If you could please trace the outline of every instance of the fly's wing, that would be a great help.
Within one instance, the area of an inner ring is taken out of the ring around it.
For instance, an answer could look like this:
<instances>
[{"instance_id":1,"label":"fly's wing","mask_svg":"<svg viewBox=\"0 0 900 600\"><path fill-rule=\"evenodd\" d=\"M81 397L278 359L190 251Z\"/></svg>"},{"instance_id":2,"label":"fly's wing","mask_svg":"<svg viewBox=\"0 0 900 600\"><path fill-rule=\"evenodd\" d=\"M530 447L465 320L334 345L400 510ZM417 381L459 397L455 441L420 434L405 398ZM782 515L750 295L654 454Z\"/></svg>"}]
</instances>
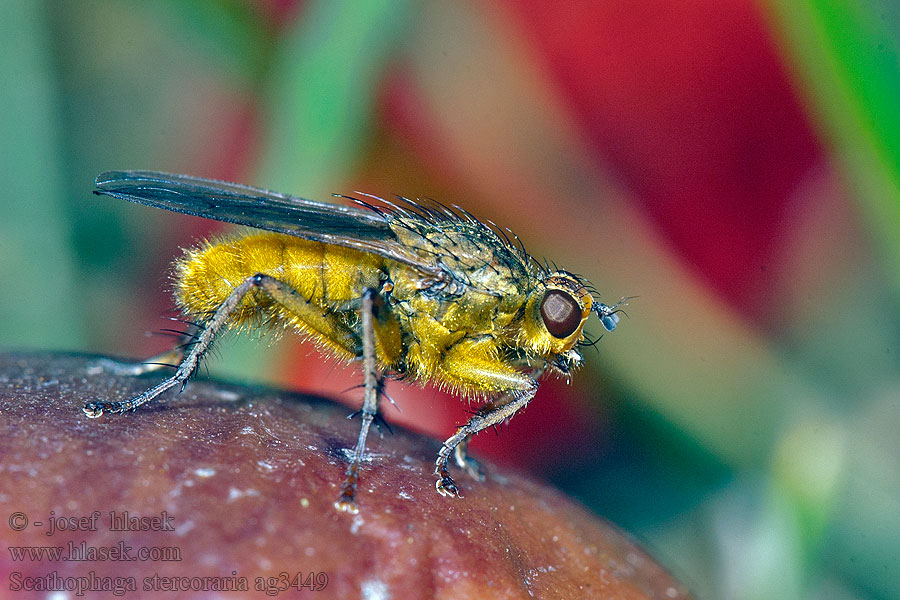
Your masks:
<instances>
[{"instance_id":1,"label":"fly's wing","mask_svg":"<svg viewBox=\"0 0 900 600\"><path fill-rule=\"evenodd\" d=\"M111 196L146 205L200 217L282 233L313 241L342 246L380 255L414 267L427 277L440 279L442 270L406 248L400 243L384 215L360 208L318 202L244 185L183 175L141 171L111 171L100 174L95 181L95 194Z\"/></svg>"}]
</instances>

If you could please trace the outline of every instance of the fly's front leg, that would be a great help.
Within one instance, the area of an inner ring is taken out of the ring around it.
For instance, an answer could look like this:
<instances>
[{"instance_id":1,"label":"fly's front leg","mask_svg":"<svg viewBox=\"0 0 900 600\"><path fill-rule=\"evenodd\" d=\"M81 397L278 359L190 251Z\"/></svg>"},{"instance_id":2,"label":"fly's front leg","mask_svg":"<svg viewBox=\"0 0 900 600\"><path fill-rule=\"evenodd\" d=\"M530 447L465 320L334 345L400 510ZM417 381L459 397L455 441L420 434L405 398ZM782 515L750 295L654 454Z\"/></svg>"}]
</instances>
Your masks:
<instances>
[{"instance_id":1,"label":"fly's front leg","mask_svg":"<svg viewBox=\"0 0 900 600\"><path fill-rule=\"evenodd\" d=\"M458 467L464 470L473 478L478 481L484 481L484 476L479 467L478 463L467 454L468 446L471 436L462 440L454 449L454 459ZM507 405L512 399L512 394L506 394L500 398L481 407L476 411L476 415L483 416L487 415L497 408ZM543 369L535 369L530 374L533 380L537 380L543 372Z\"/></svg>"},{"instance_id":2,"label":"fly's front leg","mask_svg":"<svg viewBox=\"0 0 900 600\"><path fill-rule=\"evenodd\" d=\"M478 481L484 481L484 476L477 462L467 455L468 446L471 436L463 439L456 446L453 453L455 461L458 467L464 470L473 478ZM514 393L507 393L500 398L478 408L476 412L477 416L485 417L489 415L497 409L505 407L513 400ZM536 381L544 370L542 370L533 370L530 375Z\"/></svg>"},{"instance_id":3,"label":"fly's front leg","mask_svg":"<svg viewBox=\"0 0 900 600\"><path fill-rule=\"evenodd\" d=\"M283 283L267 275L257 274L246 279L236 287L215 312L197 336L193 338L190 352L183 356L175 374L154 387L135 397L124 401L92 401L85 404L82 411L90 418L98 418L104 413L120 413L135 409L170 389L179 385L183 388L187 381L196 370L202 357L209 348L215 337L227 323L233 312L238 309L246 294L253 288L258 287L267 291L273 296L285 287ZM132 365L135 373L146 372L139 370L140 365ZM122 365L126 370L129 365ZM178 352L177 348L170 352Z\"/></svg>"},{"instance_id":4,"label":"fly's front leg","mask_svg":"<svg viewBox=\"0 0 900 600\"><path fill-rule=\"evenodd\" d=\"M456 446L453 453L455 461L458 467L464 470L473 478L478 481L484 481L484 476L477 462L473 458L469 457L467 452L469 442L471 438L465 438ZM486 415L494 408L507 404L511 399L510 394L506 394L500 398L478 408L475 414L482 416Z\"/></svg>"},{"instance_id":5,"label":"fly's front leg","mask_svg":"<svg viewBox=\"0 0 900 600\"><path fill-rule=\"evenodd\" d=\"M508 393L499 400L491 403L486 411L480 411L443 443L435 462L436 488L441 495L461 497L458 489L447 468L448 460L451 454L456 453L456 461L468 471L473 470L464 452L470 438L486 428L499 424L510 418L529 403L536 393L538 386L536 382L532 380L532 386L524 391ZM480 474L475 466L476 479Z\"/></svg>"},{"instance_id":6,"label":"fly's front leg","mask_svg":"<svg viewBox=\"0 0 900 600\"><path fill-rule=\"evenodd\" d=\"M363 405L361 411L361 427L351 461L348 467L339 499L335 503L335 508L341 511L357 513L358 509L355 497L359 476L358 472L365 450L366 439L370 428L377 415L379 397L378 393L379 383L376 368L376 355L374 321L375 302L377 295L373 289L368 289L363 293L361 314L364 384L365 388Z\"/></svg>"},{"instance_id":7,"label":"fly's front leg","mask_svg":"<svg viewBox=\"0 0 900 600\"><path fill-rule=\"evenodd\" d=\"M484 337L479 339L465 338L446 350L439 368L439 377L462 387L470 386L496 390L501 395L496 400L480 408L472 418L444 442L435 461L436 489L442 495L460 497L459 491L448 469L448 458L453 454L456 463L477 479L482 478L477 466L465 455L469 439L486 428L504 422L527 405L534 396L538 387L537 380L543 368L532 368L529 373L524 373L503 360L493 338Z\"/></svg>"}]
</instances>

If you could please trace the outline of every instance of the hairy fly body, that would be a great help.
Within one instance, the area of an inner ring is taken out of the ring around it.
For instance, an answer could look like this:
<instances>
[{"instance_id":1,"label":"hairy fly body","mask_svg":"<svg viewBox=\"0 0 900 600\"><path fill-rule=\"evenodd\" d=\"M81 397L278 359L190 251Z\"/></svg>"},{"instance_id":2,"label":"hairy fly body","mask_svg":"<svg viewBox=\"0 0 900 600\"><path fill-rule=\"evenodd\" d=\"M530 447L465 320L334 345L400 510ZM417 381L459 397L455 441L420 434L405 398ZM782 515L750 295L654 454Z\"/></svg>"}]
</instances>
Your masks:
<instances>
[{"instance_id":1,"label":"hairy fly body","mask_svg":"<svg viewBox=\"0 0 900 600\"><path fill-rule=\"evenodd\" d=\"M124 401L100 400L87 403L83 411L90 417L133 410L171 388L185 386L215 337L226 329L253 327L288 328L313 341L323 352L347 361L362 360L365 391L358 439L335 507L355 513L357 483L369 428L378 415L381 378L384 374L422 383L434 382L463 396L486 398L486 403L442 445L435 463L436 490L444 496L460 496L447 465L452 454L457 465L480 479L477 467L466 455L467 442L476 433L509 419L533 399L542 373L552 371L567 375L583 361L578 346L585 344L584 323L593 312L608 332L616 328L620 303L610 306L595 301L589 284L577 276L536 262L513 234L477 219L462 209L400 199L395 203L366 196L349 206L321 203L241 185L180 175L135 171L102 173L96 180L96 193L187 214L248 226L261 231L207 242L187 251L174 267L175 300L186 316L200 327L190 343L165 355L179 363L176 374L136 397ZM148 363L132 366L132 373L153 369Z\"/></svg>"}]
</instances>

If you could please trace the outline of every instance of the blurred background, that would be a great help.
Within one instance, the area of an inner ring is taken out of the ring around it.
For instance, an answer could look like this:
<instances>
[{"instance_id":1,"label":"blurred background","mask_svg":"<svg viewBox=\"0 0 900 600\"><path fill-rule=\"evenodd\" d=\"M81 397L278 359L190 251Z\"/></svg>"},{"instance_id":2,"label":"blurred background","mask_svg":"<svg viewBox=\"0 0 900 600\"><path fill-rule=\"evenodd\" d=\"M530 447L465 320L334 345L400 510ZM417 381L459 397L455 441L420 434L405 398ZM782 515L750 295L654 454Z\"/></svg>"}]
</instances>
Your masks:
<instances>
[{"instance_id":1,"label":"blurred background","mask_svg":"<svg viewBox=\"0 0 900 600\"><path fill-rule=\"evenodd\" d=\"M419 3L401 0L84 0L78 3L16 0L0 3L0 281L0 344L9 349L53 349L145 357L168 347L169 339L147 334L170 326L169 263L197 239L227 231L221 224L90 195L94 176L107 169L153 169L233 180L326 201L333 192L436 198L512 228L534 254L589 277L608 303L634 295L618 330L604 336L571 386L548 378L528 411L472 444L477 453L548 480L627 530L704 599L822 599L897 598L900 591L900 10L896 2L805 0L468 1ZM230 337L206 364L214 376L284 385L358 404L358 371L334 365L292 338ZM436 391L392 385L388 391L403 411L384 406L388 418L443 439L473 407Z\"/></svg>"}]
</instances>

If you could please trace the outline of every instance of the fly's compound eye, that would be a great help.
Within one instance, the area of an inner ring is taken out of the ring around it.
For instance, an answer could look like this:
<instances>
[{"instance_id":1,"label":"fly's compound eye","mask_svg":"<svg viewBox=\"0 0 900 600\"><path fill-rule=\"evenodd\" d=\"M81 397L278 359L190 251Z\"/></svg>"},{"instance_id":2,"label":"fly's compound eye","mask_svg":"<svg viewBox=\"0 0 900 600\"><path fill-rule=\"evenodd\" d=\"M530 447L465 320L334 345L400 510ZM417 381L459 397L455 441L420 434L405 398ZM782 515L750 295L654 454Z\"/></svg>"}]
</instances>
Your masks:
<instances>
[{"instance_id":1,"label":"fly's compound eye","mask_svg":"<svg viewBox=\"0 0 900 600\"><path fill-rule=\"evenodd\" d=\"M574 297L564 291L556 289L551 289L546 293L540 307L541 316L547 329L552 336L562 339L568 337L574 333L582 322L582 307Z\"/></svg>"}]
</instances>

